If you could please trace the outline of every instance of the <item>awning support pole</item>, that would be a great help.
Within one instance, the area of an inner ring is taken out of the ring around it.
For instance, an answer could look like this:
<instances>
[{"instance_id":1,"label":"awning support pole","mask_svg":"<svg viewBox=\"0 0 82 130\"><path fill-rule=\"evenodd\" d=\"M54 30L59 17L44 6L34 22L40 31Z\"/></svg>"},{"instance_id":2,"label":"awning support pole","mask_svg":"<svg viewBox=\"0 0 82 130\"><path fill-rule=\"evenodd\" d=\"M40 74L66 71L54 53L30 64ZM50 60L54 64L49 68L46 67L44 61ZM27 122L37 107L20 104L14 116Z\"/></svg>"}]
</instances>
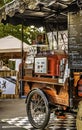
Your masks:
<instances>
[{"instance_id":1,"label":"awning support pole","mask_svg":"<svg viewBox=\"0 0 82 130\"><path fill-rule=\"evenodd\" d=\"M22 65L21 68L22 66L21 70L22 68L21 73L21 78L22 80L23 78L23 66L24 68L23 63L23 58L24 54L23 41L23 20L22 22L22 26L21 39L21 61ZM20 97L24 96L24 82L21 80L20 83Z\"/></svg>"}]
</instances>

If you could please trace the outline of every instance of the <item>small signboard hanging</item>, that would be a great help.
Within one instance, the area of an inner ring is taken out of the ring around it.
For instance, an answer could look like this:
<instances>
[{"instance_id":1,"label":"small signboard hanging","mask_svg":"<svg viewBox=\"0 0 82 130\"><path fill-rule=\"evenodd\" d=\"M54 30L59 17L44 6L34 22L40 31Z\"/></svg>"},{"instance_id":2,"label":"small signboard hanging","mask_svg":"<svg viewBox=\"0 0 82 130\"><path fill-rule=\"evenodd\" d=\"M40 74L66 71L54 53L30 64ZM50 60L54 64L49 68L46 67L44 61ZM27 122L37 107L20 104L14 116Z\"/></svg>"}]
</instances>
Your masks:
<instances>
[{"instance_id":1,"label":"small signboard hanging","mask_svg":"<svg viewBox=\"0 0 82 130\"><path fill-rule=\"evenodd\" d=\"M2 90L2 94L15 94L15 86L17 85L3 78L0 78L0 90Z\"/></svg>"}]
</instances>

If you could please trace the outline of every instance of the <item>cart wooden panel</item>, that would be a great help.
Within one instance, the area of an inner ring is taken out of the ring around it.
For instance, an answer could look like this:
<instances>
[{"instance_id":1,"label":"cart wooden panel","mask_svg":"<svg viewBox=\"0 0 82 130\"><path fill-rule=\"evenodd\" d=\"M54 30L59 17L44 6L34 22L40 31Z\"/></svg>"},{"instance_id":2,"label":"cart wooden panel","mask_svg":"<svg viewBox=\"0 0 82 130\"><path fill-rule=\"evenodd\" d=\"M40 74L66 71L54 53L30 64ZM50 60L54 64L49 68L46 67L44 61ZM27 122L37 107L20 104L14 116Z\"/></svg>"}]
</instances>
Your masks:
<instances>
[{"instance_id":1,"label":"cart wooden panel","mask_svg":"<svg viewBox=\"0 0 82 130\"><path fill-rule=\"evenodd\" d=\"M66 106L69 106L69 98L68 94L69 96L68 91L68 87L67 82L63 84L62 83L58 83L58 79L56 78L52 79L54 78L48 78L40 77L36 77L24 76L24 79L21 80L25 82L26 85L27 83L27 87L29 87L28 91L30 91L30 90L35 88L39 88L46 93L47 93L48 96L50 101L52 102L50 103L64 105Z\"/></svg>"}]
</instances>

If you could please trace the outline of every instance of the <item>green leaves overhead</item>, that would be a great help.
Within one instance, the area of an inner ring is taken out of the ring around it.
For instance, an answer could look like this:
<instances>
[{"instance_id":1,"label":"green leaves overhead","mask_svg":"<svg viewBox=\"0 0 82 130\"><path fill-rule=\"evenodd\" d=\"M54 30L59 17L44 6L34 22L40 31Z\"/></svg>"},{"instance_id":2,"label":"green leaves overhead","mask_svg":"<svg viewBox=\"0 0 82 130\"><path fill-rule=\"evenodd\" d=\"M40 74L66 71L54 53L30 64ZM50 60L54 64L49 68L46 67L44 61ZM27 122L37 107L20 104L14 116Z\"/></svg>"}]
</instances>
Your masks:
<instances>
[{"instance_id":1,"label":"green leaves overhead","mask_svg":"<svg viewBox=\"0 0 82 130\"><path fill-rule=\"evenodd\" d=\"M22 25L14 26L10 24L7 24L5 25L1 23L0 26L0 38L10 35L11 35L15 37L16 37L21 40L22 38ZM36 39L36 38L38 34L39 32L40 34L40 30L37 28L33 26L29 26L29 27L24 26L23 31L23 41L26 42L26 43L31 45L34 39L35 41Z\"/></svg>"},{"instance_id":2,"label":"green leaves overhead","mask_svg":"<svg viewBox=\"0 0 82 130\"><path fill-rule=\"evenodd\" d=\"M10 2L14 0L0 0L0 7L1 7Z\"/></svg>"}]
</instances>

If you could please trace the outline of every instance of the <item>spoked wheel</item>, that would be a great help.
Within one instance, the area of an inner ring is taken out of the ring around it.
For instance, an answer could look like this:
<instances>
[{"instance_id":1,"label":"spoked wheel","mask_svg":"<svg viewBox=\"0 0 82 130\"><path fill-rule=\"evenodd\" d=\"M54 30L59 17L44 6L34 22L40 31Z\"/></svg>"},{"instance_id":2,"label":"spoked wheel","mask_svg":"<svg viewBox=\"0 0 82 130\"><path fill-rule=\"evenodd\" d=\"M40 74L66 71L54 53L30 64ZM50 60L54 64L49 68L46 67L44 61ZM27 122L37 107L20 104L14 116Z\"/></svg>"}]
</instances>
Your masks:
<instances>
[{"instance_id":1,"label":"spoked wheel","mask_svg":"<svg viewBox=\"0 0 82 130\"><path fill-rule=\"evenodd\" d=\"M48 101L44 93L39 89L34 89L29 95L27 101L27 106L26 104L28 118L31 124L34 128L41 129L45 128L49 121L50 117L50 111Z\"/></svg>"}]
</instances>

